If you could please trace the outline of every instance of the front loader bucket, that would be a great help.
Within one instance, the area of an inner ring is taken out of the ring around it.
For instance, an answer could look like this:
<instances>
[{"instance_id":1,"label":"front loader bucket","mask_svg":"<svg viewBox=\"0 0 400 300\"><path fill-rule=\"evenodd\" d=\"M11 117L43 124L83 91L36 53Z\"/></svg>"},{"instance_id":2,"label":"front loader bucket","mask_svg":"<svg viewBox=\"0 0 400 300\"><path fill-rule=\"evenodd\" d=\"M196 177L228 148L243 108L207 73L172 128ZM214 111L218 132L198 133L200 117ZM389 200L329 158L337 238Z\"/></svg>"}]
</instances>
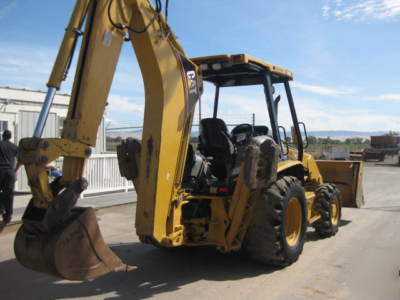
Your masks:
<instances>
[{"instance_id":1,"label":"front loader bucket","mask_svg":"<svg viewBox=\"0 0 400 300\"><path fill-rule=\"evenodd\" d=\"M72 211L72 217L65 227L51 233L44 233L38 230L29 223L24 223L20 228L17 233L14 244L15 255L18 261L24 266L30 269L70 280L87 280L92 279L110 272L119 271L126 271L133 268L124 264L105 243L101 235L96 218L95 212L93 208L87 208L75 207Z\"/></svg>"},{"instance_id":2,"label":"front loader bucket","mask_svg":"<svg viewBox=\"0 0 400 300\"><path fill-rule=\"evenodd\" d=\"M339 161L320 160L316 161L320 172L323 178L324 182L333 183L338 187L341 192L342 198L342 205L345 207L349 207L360 208L364 203L364 199L362 183L363 163L359 161Z\"/></svg>"}]
</instances>

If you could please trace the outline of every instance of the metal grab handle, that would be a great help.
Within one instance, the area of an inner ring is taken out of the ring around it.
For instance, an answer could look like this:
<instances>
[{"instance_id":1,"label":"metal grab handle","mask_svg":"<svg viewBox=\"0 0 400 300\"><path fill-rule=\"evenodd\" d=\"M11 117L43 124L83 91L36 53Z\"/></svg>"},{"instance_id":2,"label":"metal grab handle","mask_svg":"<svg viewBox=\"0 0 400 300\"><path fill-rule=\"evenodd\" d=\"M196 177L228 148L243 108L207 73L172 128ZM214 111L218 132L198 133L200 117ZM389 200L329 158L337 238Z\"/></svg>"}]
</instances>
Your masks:
<instances>
[{"instance_id":1,"label":"metal grab handle","mask_svg":"<svg viewBox=\"0 0 400 300\"><path fill-rule=\"evenodd\" d=\"M284 137L284 141L283 143L285 144L286 148L286 153L283 154L286 155L289 153L289 146L288 144L286 131L285 127L281 126L278 126L278 128L283 130ZM280 135L280 130L279 133ZM282 142L282 139L281 140Z\"/></svg>"},{"instance_id":2,"label":"metal grab handle","mask_svg":"<svg viewBox=\"0 0 400 300\"><path fill-rule=\"evenodd\" d=\"M307 148L309 145L308 137L306 128L305 123L301 122L298 122L299 125L302 125L305 137L306 146L305 144L304 148Z\"/></svg>"}]
</instances>

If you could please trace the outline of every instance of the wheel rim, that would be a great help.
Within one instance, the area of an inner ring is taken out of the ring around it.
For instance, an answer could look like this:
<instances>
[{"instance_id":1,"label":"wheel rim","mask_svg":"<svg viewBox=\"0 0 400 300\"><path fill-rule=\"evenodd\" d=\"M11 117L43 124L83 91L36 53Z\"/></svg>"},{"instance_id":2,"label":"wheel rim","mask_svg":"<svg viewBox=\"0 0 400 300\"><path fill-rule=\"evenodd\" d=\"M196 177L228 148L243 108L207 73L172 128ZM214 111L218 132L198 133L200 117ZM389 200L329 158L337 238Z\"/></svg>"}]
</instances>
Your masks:
<instances>
[{"instance_id":1,"label":"wheel rim","mask_svg":"<svg viewBox=\"0 0 400 300\"><path fill-rule=\"evenodd\" d=\"M299 199L294 197L289 200L288 205L287 211L285 219L285 236L287 244L291 247L295 246L299 241L302 228L302 212L301 203Z\"/></svg>"},{"instance_id":2,"label":"wheel rim","mask_svg":"<svg viewBox=\"0 0 400 300\"><path fill-rule=\"evenodd\" d=\"M333 225L337 225L339 221L340 213L340 203L338 198L336 195L333 200L331 204L330 210L331 222Z\"/></svg>"}]
</instances>

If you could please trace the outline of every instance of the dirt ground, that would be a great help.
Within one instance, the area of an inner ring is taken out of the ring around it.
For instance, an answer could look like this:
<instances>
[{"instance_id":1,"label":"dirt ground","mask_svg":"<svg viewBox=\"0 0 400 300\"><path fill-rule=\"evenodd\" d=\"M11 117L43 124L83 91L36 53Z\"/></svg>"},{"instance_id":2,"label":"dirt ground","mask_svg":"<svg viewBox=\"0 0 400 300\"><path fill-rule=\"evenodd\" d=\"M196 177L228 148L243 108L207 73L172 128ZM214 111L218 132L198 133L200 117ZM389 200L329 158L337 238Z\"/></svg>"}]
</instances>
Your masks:
<instances>
[{"instance_id":1,"label":"dirt ground","mask_svg":"<svg viewBox=\"0 0 400 300\"><path fill-rule=\"evenodd\" d=\"M309 230L303 253L298 262L284 269L261 266L238 253L223 255L210 248L202 249L179 249L168 251L141 244L134 233L134 215L135 205L131 204L100 210L98 214L99 221L104 237L111 247L126 263L138 266L137 270L126 273L114 273L89 282L70 282L27 270L18 265L14 257L12 246L16 226L6 229L0 236L0 299L141 299L146 298L169 299L345 299L375 299L396 300L400 298L400 168L390 159L384 163L370 162L366 164L364 177L365 207L361 209L344 208L342 224L337 235L327 239L319 239L313 231Z\"/></svg>"}]
</instances>

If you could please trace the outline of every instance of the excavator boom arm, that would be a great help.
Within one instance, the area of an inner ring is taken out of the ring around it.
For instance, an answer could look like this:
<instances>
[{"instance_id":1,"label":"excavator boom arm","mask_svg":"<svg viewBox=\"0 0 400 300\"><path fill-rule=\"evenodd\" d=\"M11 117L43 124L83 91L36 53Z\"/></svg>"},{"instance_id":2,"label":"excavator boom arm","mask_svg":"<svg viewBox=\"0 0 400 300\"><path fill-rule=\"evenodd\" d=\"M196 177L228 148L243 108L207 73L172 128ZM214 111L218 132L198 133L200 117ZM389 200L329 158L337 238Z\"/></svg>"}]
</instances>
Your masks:
<instances>
[{"instance_id":1,"label":"excavator boom arm","mask_svg":"<svg viewBox=\"0 0 400 300\"><path fill-rule=\"evenodd\" d=\"M201 93L201 82L198 69L186 56L161 13L161 1L157 0L155 9L148 0L78 0L73 13L48 84L51 96L58 89L71 62L78 34L83 23L85 27L67 117L64 123L61 139L42 139L38 133L34 138L22 139L19 160L25 165L33 196L24 214L23 223L15 241L15 250L17 258L23 265L35 270L52 274L69 279L89 279L111 271L125 269L123 264L102 241L94 215L86 210L73 207L80 193L88 184L83 178L85 164L91 153L90 148L95 145L98 128L102 118L123 42L129 36L135 51L143 76L145 92L145 107L142 142L137 157L138 175L133 179L138 195L136 224L139 237L151 237L161 244L170 232L167 225L172 203L177 200L184 167L195 104ZM49 183L45 169L46 163L64 156L63 167L63 176L55 182ZM65 243L79 247L78 255L71 256ZM48 104L40 119L45 121L49 108ZM34 235L36 243L29 242Z\"/></svg>"}]
</instances>

